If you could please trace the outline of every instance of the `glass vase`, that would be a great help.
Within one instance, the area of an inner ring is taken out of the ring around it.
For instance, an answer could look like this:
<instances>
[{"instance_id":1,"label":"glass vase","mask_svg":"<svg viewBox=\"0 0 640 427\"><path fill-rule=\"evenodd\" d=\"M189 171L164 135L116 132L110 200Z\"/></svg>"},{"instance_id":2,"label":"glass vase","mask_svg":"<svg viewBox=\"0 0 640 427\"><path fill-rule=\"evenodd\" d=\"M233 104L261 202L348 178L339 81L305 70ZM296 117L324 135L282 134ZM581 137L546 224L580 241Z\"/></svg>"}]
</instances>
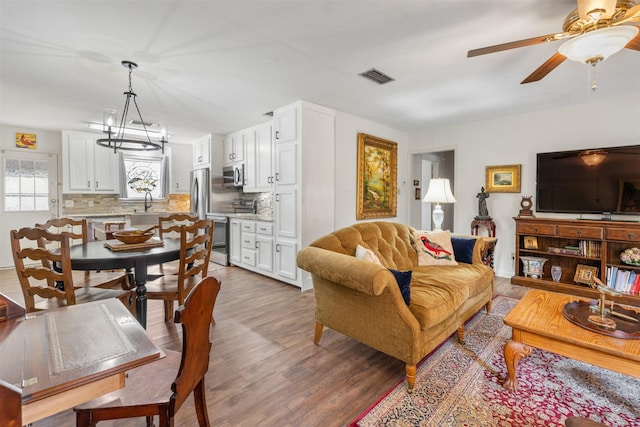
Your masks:
<instances>
[{"instance_id":1,"label":"glass vase","mask_svg":"<svg viewBox=\"0 0 640 427\"><path fill-rule=\"evenodd\" d=\"M551 268L551 272L552 280L555 282L559 282L562 276L562 269L561 267L557 265L553 265Z\"/></svg>"}]
</instances>

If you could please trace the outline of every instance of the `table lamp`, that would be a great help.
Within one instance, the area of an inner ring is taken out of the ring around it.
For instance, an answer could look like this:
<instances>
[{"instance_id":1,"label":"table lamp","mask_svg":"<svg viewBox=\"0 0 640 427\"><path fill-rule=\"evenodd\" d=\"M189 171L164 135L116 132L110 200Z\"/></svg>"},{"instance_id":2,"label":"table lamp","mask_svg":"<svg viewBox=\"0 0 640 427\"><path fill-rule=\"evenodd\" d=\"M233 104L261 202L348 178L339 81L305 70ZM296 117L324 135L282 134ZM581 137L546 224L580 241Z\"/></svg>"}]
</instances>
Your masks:
<instances>
[{"instance_id":1,"label":"table lamp","mask_svg":"<svg viewBox=\"0 0 640 427\"><path fill-rule=\"evenodd\" d=\"M456 200L451 192L449 179L443 178L435 178L430 180L429 186L426 194L422 201L424 203L437 203L433 210L432 217L434 225L433 231L442 231L441 227L444 217L444 213L440 204L441 203L456 203Z\"/></svg>"}]
</instances>

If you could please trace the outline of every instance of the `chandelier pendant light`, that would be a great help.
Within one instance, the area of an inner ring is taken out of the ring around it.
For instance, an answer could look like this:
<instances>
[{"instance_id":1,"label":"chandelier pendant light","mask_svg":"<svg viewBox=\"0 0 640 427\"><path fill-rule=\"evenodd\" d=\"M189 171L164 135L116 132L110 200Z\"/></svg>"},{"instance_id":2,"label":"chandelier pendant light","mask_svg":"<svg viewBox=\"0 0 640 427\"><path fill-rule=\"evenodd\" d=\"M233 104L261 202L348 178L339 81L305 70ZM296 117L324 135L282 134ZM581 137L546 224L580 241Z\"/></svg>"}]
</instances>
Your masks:
<instances>
[{"instance_id":1,"label":"chandelier pendant light","mask_svg":"<svg viewBox=\"0 0 640 427\"><path fill-rule=\"evenodd\" d=\"M100 138L96 140L97 145L113 149L115 154L118 150L133 151L150 151L161 150L164 155L164 146L167 142L168 134L166 126L158 125L159 130L156 132L159 136L159 140L152 142L148 126L157 126L154 124L145 122L142 117L141 113L136 100L137 93L133 92L131 79L132 71L138 67L136 63L124 59L121 64L129 70L129 83L128 90L123 93L126 97L121 119L118 125L116 124L117 118L117 114L115 110L104 110L103 121L103 131L108 136L104 138ZM131 101L135 107L139 119L130 122L143 127L140 129L135 129L127 128L127 118ZM125 135L134 133L140 135L145 139L134 139Z\"/></svg>"}]
</instances>

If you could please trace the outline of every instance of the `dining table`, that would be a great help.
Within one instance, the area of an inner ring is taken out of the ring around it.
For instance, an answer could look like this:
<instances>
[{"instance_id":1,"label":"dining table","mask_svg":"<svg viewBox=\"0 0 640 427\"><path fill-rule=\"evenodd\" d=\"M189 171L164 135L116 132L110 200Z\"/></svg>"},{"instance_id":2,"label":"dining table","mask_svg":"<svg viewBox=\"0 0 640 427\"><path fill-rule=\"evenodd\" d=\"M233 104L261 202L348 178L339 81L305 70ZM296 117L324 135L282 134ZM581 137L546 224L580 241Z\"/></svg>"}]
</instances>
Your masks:
<instances>
[{"instance_id":1,"label":"dining table","mask_svg":"<svg viewBox=\"0 0 640 427\"><path fill-rule=\"evenodd\" d=\"M0 293L0 302L6 309L0 323L0 425L10 427L27 425L123 387L126 380L126 371L166 356L153 342L139 323L118 299L108 299L79 304L41 312L29 313Z\"/></svg>"},{"instance_id":2,"label":"dining table","mask_svg":"<svg viewBox=\"0 0 640 427\"><path fill-rule=\"evenodd\" d=\"M162 245L138 249L114 250L110 247L115 247L118 240L96 241L70 246L70 255L72 270L104 270L123 269L133 272L136 288L136 316L140 324L146 329L147 315L146 283L148 278L148 266L159 264L179 259L180 253L180 239L163 238L165 239L153 238L156 242L161 241Z\"/></svg>"}]
</instances>

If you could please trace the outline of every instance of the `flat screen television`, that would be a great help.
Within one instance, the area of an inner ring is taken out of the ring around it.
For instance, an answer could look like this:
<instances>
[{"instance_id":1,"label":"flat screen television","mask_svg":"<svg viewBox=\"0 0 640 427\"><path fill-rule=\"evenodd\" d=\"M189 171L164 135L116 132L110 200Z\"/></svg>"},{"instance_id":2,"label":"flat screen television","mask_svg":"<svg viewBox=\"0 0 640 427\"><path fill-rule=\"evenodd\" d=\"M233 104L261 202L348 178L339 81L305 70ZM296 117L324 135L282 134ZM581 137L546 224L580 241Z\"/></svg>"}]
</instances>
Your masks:
<instances>
[{"instance_id":1,"label":"flat screen television","mask_svg":"<svg viewBox=\"0 0 640 427\"><path fill-rule=\"evenodd\" d=\"M540 212L575 213L585 213L640 214L640 145L542 153L537 153L536 196L536 210Z\"/></svg>"}]
</instances>

